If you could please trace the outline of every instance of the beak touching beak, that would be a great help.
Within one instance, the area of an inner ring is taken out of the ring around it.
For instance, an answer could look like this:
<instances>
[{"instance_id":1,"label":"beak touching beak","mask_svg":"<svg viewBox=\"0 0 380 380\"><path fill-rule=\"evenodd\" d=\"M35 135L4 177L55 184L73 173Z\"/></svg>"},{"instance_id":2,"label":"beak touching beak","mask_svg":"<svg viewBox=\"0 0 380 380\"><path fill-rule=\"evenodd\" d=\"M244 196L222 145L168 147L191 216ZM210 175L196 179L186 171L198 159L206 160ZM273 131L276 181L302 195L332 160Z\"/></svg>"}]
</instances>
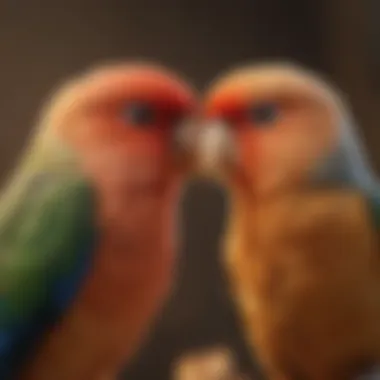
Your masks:
<instances>
[{"instance_id":1,"label":"beak touching beak","mask_svg":"<svg viewBox=\"0 0 380 380\"><path fill-rule=\"evenodd\" d=\"M215 121L210 121L199 129L197 134L196 151L197 164L203 169L208 170L218 170L221 165L234 159L235 155L235 148L234 139L227 124L222 121L214 120Z\"/></svg>"},{"instance_id":2,"label":"beak touching beak","mask_svg":"<svg viewBox=\"0 0 380 380\"><path fill-rule=\"evenodd\" d=\"M197 130L197 121L193 118L189 118L181 121L176 127L176 131L174 135L173 142L176 150L182 154L193 155L196 138Z\"/></svg>"}]
</instances>

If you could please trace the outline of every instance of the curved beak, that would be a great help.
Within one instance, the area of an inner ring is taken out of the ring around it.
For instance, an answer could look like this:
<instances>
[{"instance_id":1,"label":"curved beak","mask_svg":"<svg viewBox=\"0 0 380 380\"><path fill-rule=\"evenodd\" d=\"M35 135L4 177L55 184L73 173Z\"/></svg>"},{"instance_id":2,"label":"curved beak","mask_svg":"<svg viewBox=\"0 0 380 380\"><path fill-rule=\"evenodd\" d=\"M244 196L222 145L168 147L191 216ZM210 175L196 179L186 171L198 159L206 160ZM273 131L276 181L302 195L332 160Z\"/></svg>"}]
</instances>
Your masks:
<instances>
[{"instance_id":1,"label":"curved beak","mask_svg":"<svg viewBox=\"0 0 380 380\"><path fill-rule=\"evenodd\" d=\"M197 121L193 118L188 118L181 121L176 127L176 131L173 137L173 143L176 150L185 153L192 155L194 148L196 144L197 126Z\"/></svg>"},{"instance_id":2,"label":"curved beak","mask_svg":"<svg viewBox=\"0 0 380 380\"><path fill-rule=\"evenodd\" d=\"M176 159L177 163L182 171L188 172L192 172L196 171L195 156L196 147L197 143L198 125L198 121L195 117L191 117L181 121L176 127L172 142L174 151L176 155Z\"/></svg>"},{"instance_id":3,"label":"curved beak","mask_svg":"<svg viewBox=\"0 0 380 380\"><path fill-rule=\"evenodd\" d=\"M225 122L218 120L214 120L208 122L199 129L197 138L196 155L198 165L205 170L218 170L221 166L227 162L229 162L235 158L236 149L234 140L229 127Z\"/></svg>"}]
</instances>

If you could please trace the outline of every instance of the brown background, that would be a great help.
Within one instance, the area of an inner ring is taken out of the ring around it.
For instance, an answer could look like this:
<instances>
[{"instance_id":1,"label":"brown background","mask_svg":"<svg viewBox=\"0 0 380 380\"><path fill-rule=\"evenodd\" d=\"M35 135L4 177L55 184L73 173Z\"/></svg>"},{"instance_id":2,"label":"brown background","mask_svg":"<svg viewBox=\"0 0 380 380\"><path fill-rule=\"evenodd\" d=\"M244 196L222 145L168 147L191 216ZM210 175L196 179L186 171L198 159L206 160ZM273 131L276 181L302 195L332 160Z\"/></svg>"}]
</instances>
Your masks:
<instances>
[{"instance_id":1,"label":"brown background","mask_svg":"<svg viewBox=\"0 0 380 380\"><path fill-rule=\"evenodd\" d=\"M376 60L371 51L371 32L376 33L377 18L369 24L369 16L375 12L370 10L370 1L358 0L170 0L128 0L120 1L64 0L42 0L38 1L2 0L0 6L0 175L4 177L23 145L41 104L53 87L67 76L95 63L117 58L143 58L156 60L178 70L193 80L200 90L218 73L231 65L252 60L272 58L290 58L322 71L332 78L347 92L370 146L373 158L380 165L380 153L375 149L380 138L377 126L378 98L376 94L378 79ZM196 183L191 186L184 205L186 234L180 262L180 278L176 293L150 340L127 372L129 380L151 379L160 380L168 379L171 360L186 349L217 343L226 343L238 352L242 368L250 371L253 367L239 333L232 308L226 295L223 279L217 260L217 239L223 223L223 195L211 185ZM372 44L376 49L376 34Z\"/></svg>"}]
</instances>

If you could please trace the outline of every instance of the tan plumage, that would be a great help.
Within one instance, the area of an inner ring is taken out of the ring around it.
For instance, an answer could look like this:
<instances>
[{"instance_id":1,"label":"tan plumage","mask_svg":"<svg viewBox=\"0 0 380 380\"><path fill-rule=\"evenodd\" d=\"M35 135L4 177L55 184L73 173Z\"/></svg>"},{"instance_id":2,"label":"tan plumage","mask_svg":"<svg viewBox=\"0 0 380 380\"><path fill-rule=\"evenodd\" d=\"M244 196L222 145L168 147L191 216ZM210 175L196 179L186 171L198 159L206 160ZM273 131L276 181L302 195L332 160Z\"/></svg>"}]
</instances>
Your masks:
<instances>
[{"instance_id":1,"label":"tan plumage","mask_svg":"<svg viewBox=\"0 0 380 380\"><path fill-rule=\"evenodd\" d=\"M265 204L257 204L251 199L241 199L241 206L232 207L231 221L226 243L225 267L230 278L233 294L236 299L246 331L246 337L258 354L271 379L302 379L329 380L350 379L349 374L380 358L380 293L378 272L377 237L368 223L368 212L362 199L354 193L343 194L337 191L294 194Z\"/></svg>"}]
</instances>

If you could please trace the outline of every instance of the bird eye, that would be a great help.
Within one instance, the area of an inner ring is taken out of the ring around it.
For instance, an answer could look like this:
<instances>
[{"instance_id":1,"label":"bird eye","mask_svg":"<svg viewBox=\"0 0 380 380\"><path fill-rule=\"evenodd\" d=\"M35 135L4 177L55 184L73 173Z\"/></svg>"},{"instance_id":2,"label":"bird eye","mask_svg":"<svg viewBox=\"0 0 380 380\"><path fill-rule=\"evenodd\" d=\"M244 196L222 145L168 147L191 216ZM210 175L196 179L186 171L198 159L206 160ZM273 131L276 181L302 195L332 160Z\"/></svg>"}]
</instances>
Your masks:
<instances>
[{"instance_id":1,"label":"bird eye","mask_svg":"<svg viewBox=\"0 0 380 380\"><path fill-rule=\"evenodd\" d=\"M156 116L153 108L149 104L136 102L128 104L124 109L123 112L124 119L128 122L127 123L138 127L142 127L152 125L155 121Z\"/></svg>"},{"instance_id":2,"label":"bird eye","mask_svg":"<svg viewBox=\"0 0 380 380\"><path fill-rule=\"evenodd\" d=\"M260 104L256 104L249 108L248 112L248 116L250 120L255 126L264 127L268 126L273 123L278 119L279 115L279 106L275 103L264 103Z\"/></svg>"}]
</instances>

